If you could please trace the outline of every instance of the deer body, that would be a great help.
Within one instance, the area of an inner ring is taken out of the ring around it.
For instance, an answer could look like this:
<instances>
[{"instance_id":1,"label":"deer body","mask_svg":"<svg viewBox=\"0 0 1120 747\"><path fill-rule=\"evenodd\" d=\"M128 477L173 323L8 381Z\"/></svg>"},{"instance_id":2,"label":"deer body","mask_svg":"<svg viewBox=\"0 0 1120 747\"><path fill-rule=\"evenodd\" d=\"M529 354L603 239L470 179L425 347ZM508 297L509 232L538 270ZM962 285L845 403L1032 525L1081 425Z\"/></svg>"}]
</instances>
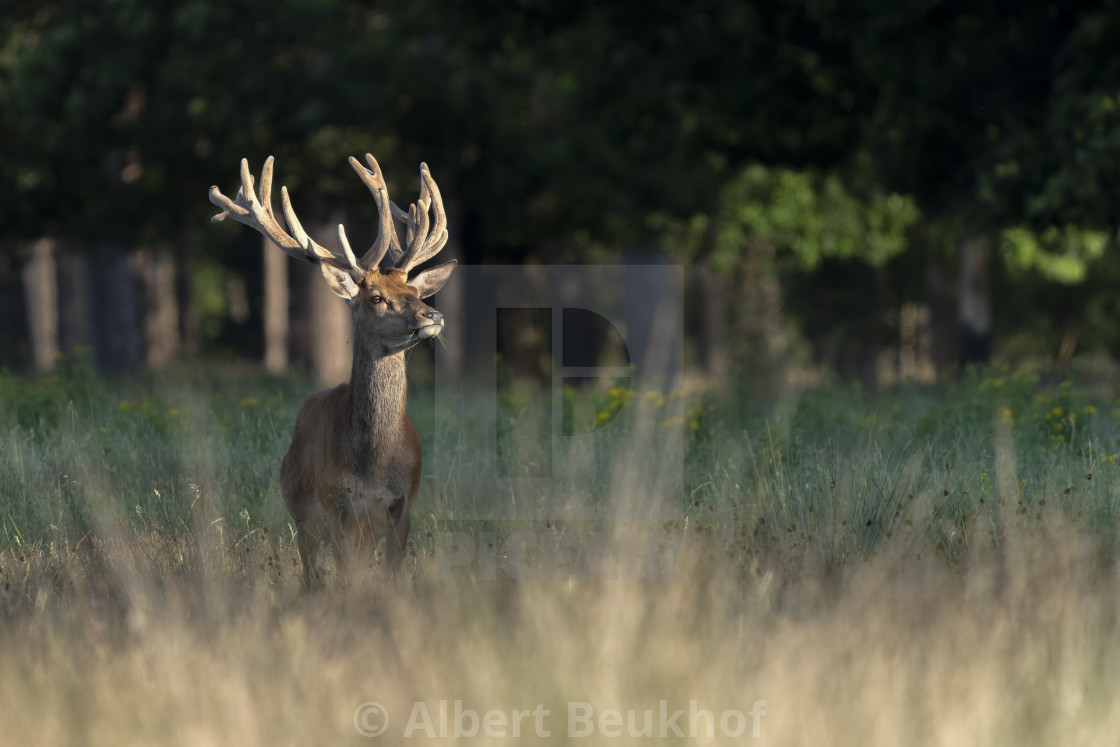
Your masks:
<instances>
[{"instance_id":1,"label":"deer body","mask_svg":"<svg viewBox=\"0 0 1120 747\"><path fill-rule=\"evenodd\" d=\"M360 378L356 365L352 382L313 394L300 410L291 444L281 466L281 490L287 509L296 522L301 557L307 559L309 575L313 574L314 560L321 542L329 542L341 568L347 557L384 536L387 540L386 555L391 567L396 567L402 557L409 529L410 510L418 491L421 466L420 444L414 428L404 408L404 354L381 360L371 373L375 376L389 374L393 380ZM370 431L369 425L380 425L380 431Z\"/></svg>"},{"instance_id":2,"label":"deer body","mask_svg":"<svg viewBox=\"0 0 1120 747\"><path fill-rule=\"evenodd\" d=\"M269 157L261 176L261 199L256 197L246 161L242 161L242 188L234 201L212 188L211 201L225 209L215 220L231 217L264 233L288 254L319 263L328 286L348 304L354 313L355 337L351 382L311 395L299 411L291 444L281 464L281 489L285 505L295 521L305 588L318 583L316 556L323 541L330 545L339 571L345 575L350 563L384 539L387 564L396 570L405 552L410 523L410 511L419 490L422 458L419 440L405 407L407 388L405 352L420 341L439 335L443 327L442 315L420 300L438 291L454 268L455 260L424 271L409 279L408 270L440 251L447 237L440 195L425 166L421 170L421 198L406 213L388 200L385 184L375 160L367 154L368 170L352 158L351 164L375 197L381 220L378 239L360 262L353 256L341 224L338 234L342 257L314 243L302 230L284 190L283 205L289 232L273 216L269 198L272 161ZM407 247L401 251L392 219L407 223ZM435 231L429 231L428 206L435 209ZM388 255L389 267L380 266Z\"/></svg>"}]
</instances>

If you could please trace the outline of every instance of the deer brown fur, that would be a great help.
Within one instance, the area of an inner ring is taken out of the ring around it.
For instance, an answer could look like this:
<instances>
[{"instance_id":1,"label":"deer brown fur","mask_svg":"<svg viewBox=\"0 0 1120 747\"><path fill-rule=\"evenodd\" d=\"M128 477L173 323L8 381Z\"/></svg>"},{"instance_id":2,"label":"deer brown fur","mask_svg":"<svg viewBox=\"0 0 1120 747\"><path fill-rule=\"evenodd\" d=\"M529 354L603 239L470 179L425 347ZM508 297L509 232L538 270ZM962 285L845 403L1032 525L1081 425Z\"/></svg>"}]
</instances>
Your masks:
<instances>
[{"instance_id":1,"label":"deer brown fur","mask_svg":"<svg viewBox=\"0 0 1120 747\"><path fill-rule=\"evenodd\" d=\"M421 166L421 196L406 213L388 200L387 189L376 161L367 153L368 170L353 158L349 162L376 198L381 222L377 241L360 261L355 258L341 224L337 232L342 254L330 252L310 239L303 231L283 189L283 203L287 229L276 220L270 201L272 158L267 159L261 178L261 196L256 197L246 161L242 160L242 186L234 201L212 187L210 200L224 209L214 220L233 219L255 228L292 256L319 263L329 288L348 303L354 315L355 337L351 382L313 394L300 408L291 445L281 464L281 489L287 509L295 520L305 587L320 583L315 559L322 542L329 543L340 573L384 539L387 565L396 570L404 554L410 525L410 513L419 488L422 456L419 439L406 411L406 351L422 340L437 336L443 328L443 316L421 300L437 292L455 268L455 260L408 277L410 269L438 253L446 241L446 223L440 194L425 165ZM392 220L406 223L406 246L402 251ZM429 226L429 206L435 212L435 226Z\"/></svg>"}]
</instances>

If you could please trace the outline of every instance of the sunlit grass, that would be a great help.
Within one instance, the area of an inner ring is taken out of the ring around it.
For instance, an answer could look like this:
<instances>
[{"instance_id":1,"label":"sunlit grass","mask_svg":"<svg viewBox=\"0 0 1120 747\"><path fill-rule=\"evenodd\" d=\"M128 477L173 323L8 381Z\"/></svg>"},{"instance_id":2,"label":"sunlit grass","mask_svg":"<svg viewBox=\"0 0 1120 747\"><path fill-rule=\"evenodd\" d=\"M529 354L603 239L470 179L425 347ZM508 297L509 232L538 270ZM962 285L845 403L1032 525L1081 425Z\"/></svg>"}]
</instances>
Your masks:
<instances>
[{"instance_id":1,"label":"sunlit grass","mask_svg":"<svg viewBox=\"0 0 1120 747\"><path fill-rule=\"evenodd\" d=\"M64 360L49 379L0 376L0 714L6 741L42 744L398 743L418 701L437 722L441 700L448 703L447 738L412 737L442 743L569 743L569 703L593 708L591 743L647 740L627 733L629 715L639 731L648 710L659 742L662 701L684 736L667 727L667 741L702 744L1106 744L1120 738L1120 714L1110 681L1120 662L1116 500L1120 477L1120 424L1114 394L1003 370L978 373L934 391L819 391L780 406L702 392L632 393L619 387L561 393L574 423L609 435L630 406L651 440L637 450L608 437L587 450L576 433L568 462L604 479L608 495L574 495L550 517L504 522L511 496L465 496L459 486L484 484L474 421L440 414L423 382L409 398L427 455L440 429L463 429L461 453L425 478L414 520L411 551L397 580L378 570L342 589L330 573L324 593L299 593L299 563L277 485L277 468L308 383L242 372L106 383L79 360ZM659 470L657 445L674 437L684 453L681 490L668 518L616 521L599 504L628 494L627 475ZM354 725L354 710L371 700L390 713L390 729L378 741L363 738ZM734 739L721 731L721 714L754 712L763 700L766 712ZM525 717L520 740L511 738L514 712L548 709L546 737ZM510 438L536 430L512 399L496 413L511 420ZM478 732L456 739L455 708L479 714Z\"/></svg>"}]
</instances>

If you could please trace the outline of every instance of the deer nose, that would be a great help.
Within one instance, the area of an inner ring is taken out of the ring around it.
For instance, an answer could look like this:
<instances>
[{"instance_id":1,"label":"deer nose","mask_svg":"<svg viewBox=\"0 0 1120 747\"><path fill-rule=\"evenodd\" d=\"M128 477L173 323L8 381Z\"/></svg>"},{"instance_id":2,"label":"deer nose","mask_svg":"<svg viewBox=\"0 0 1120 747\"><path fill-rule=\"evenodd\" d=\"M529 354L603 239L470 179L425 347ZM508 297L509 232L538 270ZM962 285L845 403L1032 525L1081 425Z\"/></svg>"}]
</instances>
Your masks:
<instances>
[{"instance_id":1,"label":"deer nose","mask_svg":"<svg viewBox=\"0 0 1120 747\"><path fill-rule=\"evenodd\" d=\"M443 315L438 311L432 309L421 314L422 317L428 320L433 324L443 324Z\"/></svg>"}]
</instances>

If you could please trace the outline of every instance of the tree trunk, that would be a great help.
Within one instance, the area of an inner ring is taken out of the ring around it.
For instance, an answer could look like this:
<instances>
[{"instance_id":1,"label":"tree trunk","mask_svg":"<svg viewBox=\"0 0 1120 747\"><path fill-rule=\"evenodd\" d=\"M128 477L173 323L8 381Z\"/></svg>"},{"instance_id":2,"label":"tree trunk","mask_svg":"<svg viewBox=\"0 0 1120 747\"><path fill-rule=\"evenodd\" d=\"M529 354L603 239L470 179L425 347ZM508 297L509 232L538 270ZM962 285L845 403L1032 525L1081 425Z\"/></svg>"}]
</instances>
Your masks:
<instances>
[{"instance_id":1,"label":"tree trunk","mask_svg":"<svg viewBox=\"0 0 1120 747\"><path fill-rule=\"evenodd\" d=\"M141 337L138 322L137 283L129 262L129 255L116 242L100 242L93 247L91 269L93 311L92 315L95 357L100 370L108 374L121 374L135 372L141 361Z\"/></svg>"},{"instance_id":2,"label":"tree trunk","mask_svg":"<svg viewBox=\"0 0 1120 747\"><path fill-rule=\"evenodd\" d=\"M267 370L278 373L286 369L288 364L288 350L290 326L289 319L288 256L279 250L270 239L262 238L263 268L263 307L262 311L264 331L264 365Z\"/></svg>"},{"instance_id":3,"label":"tree trunk","mask_svg":"<svg viewBox=\"0 0 1120 747\"><path fill-rule=\"evenodd\" d=\"M176 306L176 316L179 327L179 337L182 347L189 351L196 351L202 338L198 320L193 310L191 287L192 278L191 255L193 232L191 225L186 219L180 218L176 232L175 245L174 291Z\"/></svg>"},{"instance_id":4,"label":"tree trunk","mask_svg":"<svg viewBox=\"0 0 1120 747\"><path fill-rule=\"evenodd\" d=\"M162 249L147 249L136 252L134 259L136 274L141 286L141 306L143 326L143 338L146 364L156 368L168 365L178 357L181 345L174 267L168 256L168 252Z\"/></svg>"},{"instance_id":5,"label":"tree trunk","mask_svg":"<svg viewBox=\"0 0 1120 747\"><path fill-rule=\"evenodd\" d=\"M780 280L773 264L775 249L767 240L752 236L746 243L744 260L742 264L742 294L738 301L736 313L738 330L736 338L741 340L741 349L736 351L737 363L756 394L773 395L784 392L786 388L785 358L787 351L787 343L782 327L782 300Z\"/></svg>"},{"instance_id":6,"label":"tree trunk","mask_svg":"<svg viewBox=\"0 0 1120 747\"><path fill-rule=\"evenodd\" d=\"M899 378L903 381L912 381L924 384L930 384L936 382L936 369L933 358L933 338L930 307L925 304L905 303L900 307L899 320Z\"/></svg>"},{"instance_id":7,"label":"tree trunk","mask_svg":"<svg viewBox=\"0 0 1120 747\"><path fill-rule=\"evenodd\" d=\"M314 378L322 386L333 386L349 380L352 360L353 338L352 316L348 306L328 288L320 273L316 270L308 291L310 302L308 310L311 331L310 342L310 353Z\"/></svg>"},{"instance_id":8,"label":"tree trunk","mask_svg":"<svg viewBox=\"0 0 1120 747\"><path fill-rule=\"evenodd\" d=\"M961 365L987 362L991 354L990 240L985 236L972 236L960 242L958 259L959 273L957 316L959 341L958 355Z\"/></svg>"},{"instance_id":9,"label":"tree trunk","mask_svg":"<svg viewBox=\"0 0 1120 747\"><path fill-rule=\"evenodd\" d=\"M31 260L24 268L23 279L26 308L34 367L41 372L53 369L55 358L59 352L58 274L55 253L55 240L41 237L33 246Z\"/></svg>"},{"instance_id":10,"label":"tree trunk","mask_svg":"<svg viewBox=\"0 0 1120 747\"><path fill-rule=\"evenodd\" d=\"M957 326L954 292L945 260L941 256L935 241L931 239L927 249L927 264L925 276L925 285L927 301L930 311L931 345L932 355L937 377L942 378L955 367L957 360L958 341L956 332Z\"/></svg>"},{"instance_id":11,"label":"tree trunk","mask_svg":"<svg viewBox=\"0 0 1120 747\"><path fill-rule=\"evenodd\" d=\"M349 380L352 360L353 336L352 314L346 303L329 289L320 270L316 265L308 275L307 304L306 312L309 323L309 351L314 379L323 386L333 386ZM332 229L328 226L318 226L311 235L331 235ZM333 226L337 226L341 221L333 221Z\"/></svg>"},{"instance_id":12,"label":"tree trunk","mask_svg":"<svg viewBox=\"0 0 1120 747\"><path fill-rule=\"evenodd\" d=\"M31 356L28 334L29 326L26 316L27 306L24 300L25 285L17 269L14 256L0 254L0 369L24 367Z\"/></svg>"},{"instance_id":13,"label":"tree trunk","mask_svg":"<svg viewBox=\"0 0 1120 747\"><path fill-rule=\"evenodd\" d=\"M78 346L93 346L91 285L89 270L89 262L86 255L72 252L61 252L58 257L59 327L60 346L63 352L71 355Z\"/></svg>"},{"instance_id":14,"label":"tree trunk","mask_svg":"<svg viewBox=\"0 0 1120 747\"><path fill-rule=\"evenodd\" d=\"M730 336L728 325L729 311L727 278L714 272L706 261L697 265L694 277L697 296L699 335L699 359L704 373L718 384L726 381L730 371L730 355L728 347Z\"/></svg>"}]
</instances>

